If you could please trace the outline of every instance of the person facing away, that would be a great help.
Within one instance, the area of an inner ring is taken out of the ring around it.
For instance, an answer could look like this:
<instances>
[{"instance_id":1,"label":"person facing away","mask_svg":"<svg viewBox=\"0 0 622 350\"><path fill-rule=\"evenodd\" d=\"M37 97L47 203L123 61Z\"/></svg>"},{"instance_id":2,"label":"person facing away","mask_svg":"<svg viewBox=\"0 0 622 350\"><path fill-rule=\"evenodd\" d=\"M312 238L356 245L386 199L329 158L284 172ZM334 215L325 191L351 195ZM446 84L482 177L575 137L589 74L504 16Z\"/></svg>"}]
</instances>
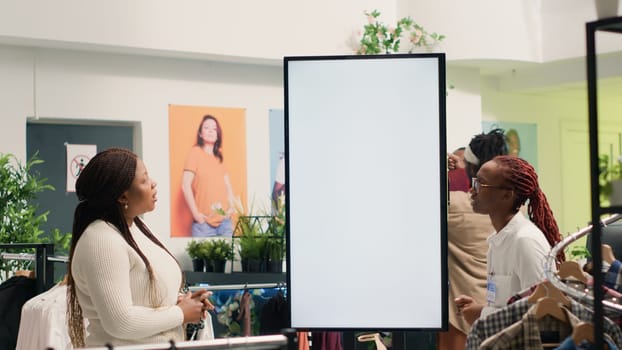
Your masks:
<instances>
[{"instance_id":1,"label":"person facing away","mask_svg":"<svg viewBox=\"0 0 622 350\"><path fill-rule=\"evenodd\" d=\"M200 321L203 312L214 307L207 300L208 293L204 290L193 293L179 294L183 278L179 263L150 230L139 216L154 210L157 198L156 182L150 177L142 160L128 149L112 148L97 154L85 167L75 183L76 192L79 202L75 208L67 276L68 328L73 347L138 344L184 340L183 323ZM87 337L85 333L84 319L88 320Z\"/></svg>"},{"instance_id":2,"label":"person facing away","mask_svg":"<svg viewBox=\"0 0 622 350\"><path fill-rule=\"evenodd\" d=\"M562 239L556 222L545 195L540 188L535 170L528 162L518 157L506 156L499 156L485 163L478 171L471 190L472 209L478 213L487 214L490 218L495 231L488 239L487 266L487 305L480 304L469 295L461 295L455 299L455 304L467 322L471 325L478 317L486 315L505 305L510 296L541 281L543 274L543 264L547 254L554 245ZM527 217L519 209L527 202ZM562 262L565 257L561 252L557 259Z\"/></svg>"},{"instance_id":3,"label":"person facing away","mask_svg":"<svg viewBox=\"0 0 622 350\"><path fill-rule=\"evenodd\" d=\"M490 219L487 215L476 213L472 210L469 192L472 178L483 164L498 155L508 154L503 130L495 129L487 133L483 133L473 136L467 147L459 148L450 155L450 169L448 173L449 183L448 229L449 314L449 328L447 332L439 332L437 340L437 350L450 350L464 348L470 325L459 315L454 300L457 296L464 294L472 296L476 301L483 303L486 299L486 255L488 247L486 239L493 230ZM470 153L468 159L460 157L466 153Z\"/></svg>"},{"instance_id":4,"label":"person facing away","mask_svg":"<svg viewBox=\"0 0 622 350\"><path fill-rule=\"evenodd\" d=\"M224 157L222 152L223 132L217 119L211 115L205 115L198 127L196 138L196 143L190 150L185 163L182 181L182 191L186 202L192 214L193 220L191 236L196 237L225 236L232 236L233 232L232 216L235 212L233 191L227 171L223 163Z\"/></svg>"}]
</instances>

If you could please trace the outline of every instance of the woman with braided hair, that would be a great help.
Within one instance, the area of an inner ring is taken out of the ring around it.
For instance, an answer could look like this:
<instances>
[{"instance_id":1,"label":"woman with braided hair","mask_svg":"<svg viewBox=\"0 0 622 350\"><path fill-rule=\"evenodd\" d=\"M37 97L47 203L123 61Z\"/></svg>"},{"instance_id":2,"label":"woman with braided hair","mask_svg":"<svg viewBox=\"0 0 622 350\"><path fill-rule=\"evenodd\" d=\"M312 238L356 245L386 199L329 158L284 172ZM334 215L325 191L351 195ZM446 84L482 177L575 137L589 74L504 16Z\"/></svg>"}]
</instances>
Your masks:
<instances>
[{"instance_id":1,"label":"woman with braided hair","mask_svg":"<svg viewBox=\"0 0 622 350\"><path fill-rule=\"evenodd\" d=\"M540 188L535 170L530 164L521 158L509 156L497 156L482 166L473 180L471 192L471 204L475 212L489 215L495 231L488 239L487 268L487 305L478 304L471 296L462 295L456 298L455 304L467 322L472 323L481 316L486 315L505 305L512 295L543 280L543 269L545 257L553 246L562 239L545 195ZM519 209L527 202L527 216ZM557 259L564 261L563 252Z\"/></svg>"},{"instance_id":2,"label":"woman with braided hair","mask_svg":"<svg viewBox=\"0 0 622 350\"><path fill-rule=\"evenodd\" d=\"M183 323L199 321L205 311L214 307L207 300L208 292L204 290L193 293L179 294L183 278L179 263L142 221L140 215L154 210L157 198L156 182L150 177L142 160L129 150L112 147L94 156L80 174L75 185L79 203L75 209L67 277L67 304L69 334L74 347L154 343L184 340ZM88 320L88 329L85 333L84 319Z\"/></svg>"}]
</instances>

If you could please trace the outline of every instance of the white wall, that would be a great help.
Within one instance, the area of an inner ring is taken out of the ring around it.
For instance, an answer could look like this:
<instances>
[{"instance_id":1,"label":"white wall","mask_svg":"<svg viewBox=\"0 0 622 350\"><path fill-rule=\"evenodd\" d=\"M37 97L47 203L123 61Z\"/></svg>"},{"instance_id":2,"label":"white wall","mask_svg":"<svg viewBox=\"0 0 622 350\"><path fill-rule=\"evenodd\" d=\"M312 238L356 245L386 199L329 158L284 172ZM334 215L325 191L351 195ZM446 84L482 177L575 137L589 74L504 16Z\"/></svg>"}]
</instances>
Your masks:
<instances>
[{"instance_id":1,"label":"white wall","mask_svg":"<svg viewBox=\"0 0 622 350\"><path fill-rule=\"evenodd\" d=\"M170 201L168 147L168 104L220 106L247 108L247 134L248 184L249 198L265 199L269 201L269 170L268 112L270 108L283 108L282 69L275 67L240 65L198 61L53 50L36 50L0 46L0 80L1 101L0 117L4 124L0 131L0 152L25 156L27 116L34 116L33 93L33 62L36 55L36 108L39 118L61 118L83 120L133 121L140 123L142 134L142 156L151 174L158 182L158 205L156 211L146 216L147 221L153 229L182 261L188 268L189 262L184 252L186 239L169 239Z\"/></svg>"},{"instance_id":2,"label":"white wall","mask_svg":"<svg viewBox=\"0 0 622 350\"><path fill-rule=\"evenodd\" d=\"M5 153L12 153L21 159L25 159L26 153L26 128L25 117L34 115L33 108L33 61L32 50L5 47L0 45L0 90L0 121L2 121L2 128L0 128L0 152Z\"/></svg>"},{"instance_id":3,"label":"white wall","mask_svg":"<svg viewBox=\"0 0 622 350\"><path fill-rule=\"evenodd\" d=\"M540 19L538 1L512 0L497 1L493 0L475 0L467 1L445 0L428 1L398 0L400 12L398 16L410 16L428 30L444 34L448 37L442 46L451 60L488 59L496 59L526 61L540 61Z\"/></svg>"},{"instance_id":4,"label":"white wall","mask_svg":"<svg viewBox=\"0 0 622 350\"><path fill-rule=\"evenodd\" d=\"M577 0L473 0L469 1L449 0L422 1L410 0L318 0L310 2L298 0L268 0L259 2L242 0L215 1L211 0L186 0L182 2L167 0L112 0L101 2L75 0L29 1L3 1L0 5L0 43L51 47L100 49L131 52L149 52L155 55L174 55L178 57L194 57L207 55L214 58L233 60L246 58L279 60L284 56L352 53L347 40L367 22L362 12L377 9L382 13L381 20L389 25L404 16L410 16L426 28L446 35L447 39L442 46L452 60L490 59L538 62L584 56L584 22L596 20L596 13L593 1Z\"/></svg>"},{"instance_id":5,"label":"white wall","mask_svg":"<svg viewBox=\"0 0 622 350\"><path fill-rule=\"evenodd\" d=\"M561 173L561 126L563 121L575 121L584 122L587 126L587 99L549 96L545 95L505 92L499 91L492 81L484 81L482 89L482 103L483 109L482 120L533 123L537 123L538 163L538 174L541 187L545 193L558 222L562 233L574 232L577 227L584 227L586 219L578 218L565 220L563 216L562 205L564 198L561 177L570 175ZM577 169L589 171L588 159L582 160L577 159Z\"/></svg>"},{"instance_id":6,"label":"white wall","mask_svg":"<svg viewBox=\"0 0 622 350\"><path fill-rule=\"evenodd\" d=\"M0 42L11 43L24 41L38 45L60 45L66 47L89 45L93 47L129 50L154 50L161 54L192 55L217 55L275 59L280 60L284 56L318 54L343 54L353 52L345 45L350 35L366 23L363 11L379 9L387 20L395 19L395 1L379 0L346 0L342 1L318 0L310 2L297 0L275 0L257 1L235 0L222 1L206 0L185 0L181 2L166 0L112 0L101 2L74 0L51 1L5 1L0 6Z\"/></svg>"},{"instance_id":7,"label":"white wall","mask_svg":"<svg viewBox=\"0 0 622 350\"><path fill-rule=\"evenodd\" d=\"M482 131L481 121L482 105L481 96L480 77L479 70L470 68L448 67L447 72L447 89L446 103L447 125L447 151L450 152L459 147L466 146L474 135ZM448 88L451 84L455 87L452 89Z\"/></svg>"}]
</instances>

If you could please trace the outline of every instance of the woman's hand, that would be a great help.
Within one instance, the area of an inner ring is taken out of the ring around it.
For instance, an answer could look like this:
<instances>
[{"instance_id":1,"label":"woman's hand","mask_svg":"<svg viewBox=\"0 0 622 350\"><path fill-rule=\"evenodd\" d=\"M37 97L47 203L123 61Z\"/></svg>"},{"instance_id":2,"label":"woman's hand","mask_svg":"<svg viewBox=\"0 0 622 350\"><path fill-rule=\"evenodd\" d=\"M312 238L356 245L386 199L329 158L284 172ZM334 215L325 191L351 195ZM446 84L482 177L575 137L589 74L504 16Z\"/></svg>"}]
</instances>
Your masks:
<instances>
[{"instance_id":1,"label":"woman's hand","mask_svg":"<svg viewBox=\"0 0 622 350\"><path fill-rule=\"evenodd\" d=\"M205 223L205 215L204 215L201 213L195 213L197 214L193 214L193 219L195 222L200 224Z\"/></svg>"},{"instance_id":2,"label":"woman's hand","mask_svg":"<svg viewBox=\"0 0 622 350\"><path fill-rule=\"evenodd\" d=\"M202 313L203 319L207 317L206 313L208 312L206 311L212 310L216 307L210 302L209 298L213 293L204 289L200 290L196 291L192 294L192 298L196 300L197 300L203 304L203 315Z\"/></svg>"},{"instance_id":3,"label":"woman's hand","mask_svg":"<svg viewBox=\"0 0 622 350\"><path fill-rule=\"evenodd\" d=\"M480 317L483 305L476 303L472 297L464 295L461 295L454 299L455 304L458 310L458 315L463 317L468 324L471 325Z\"/></svg>"},{"instance_id":4,"label":"woman's hand","mask_svg":"<svg viewBox=\"0 0 622 350\"><path fill-rule=\"evenodd\" d=\"M183 323L195 323L199 322L202 318L204 310L204 303L197 298L193 298L191 293L189 292L185 294L178 297L178 301L177 306L181 308L183 313L184 317Z\"/></svg>"}]
</instances>

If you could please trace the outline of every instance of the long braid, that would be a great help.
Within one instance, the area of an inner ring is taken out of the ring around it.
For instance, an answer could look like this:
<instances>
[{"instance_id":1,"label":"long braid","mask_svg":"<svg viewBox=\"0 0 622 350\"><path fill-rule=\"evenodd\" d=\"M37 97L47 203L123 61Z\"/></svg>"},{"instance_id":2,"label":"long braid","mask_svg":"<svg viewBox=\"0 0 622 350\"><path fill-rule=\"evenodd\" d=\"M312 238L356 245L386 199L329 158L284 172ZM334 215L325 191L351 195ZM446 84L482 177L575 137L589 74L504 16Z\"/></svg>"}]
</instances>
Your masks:
<instances>
[{"instance_id":1,"label":"long braid","mask_svg":"<svg viewBox=\"0 0 622 350\"><path fill-rule=\"evenodd\" d=\"M528 215L530 220L542 231L551 248L561 240L561 235L552 211L545 195L539 187L538 177L534 168L526 161L520 158L511 156L499 156L494 158L494 161L503 166L505 170L503 175L506 181L511 184L515 192L516 196L514 204L514 208L517 212L524 203L529 199L528 208ZM560 262L565 260L565 256L562 250L557 257Z\"/></svg>"}]
</instances>

